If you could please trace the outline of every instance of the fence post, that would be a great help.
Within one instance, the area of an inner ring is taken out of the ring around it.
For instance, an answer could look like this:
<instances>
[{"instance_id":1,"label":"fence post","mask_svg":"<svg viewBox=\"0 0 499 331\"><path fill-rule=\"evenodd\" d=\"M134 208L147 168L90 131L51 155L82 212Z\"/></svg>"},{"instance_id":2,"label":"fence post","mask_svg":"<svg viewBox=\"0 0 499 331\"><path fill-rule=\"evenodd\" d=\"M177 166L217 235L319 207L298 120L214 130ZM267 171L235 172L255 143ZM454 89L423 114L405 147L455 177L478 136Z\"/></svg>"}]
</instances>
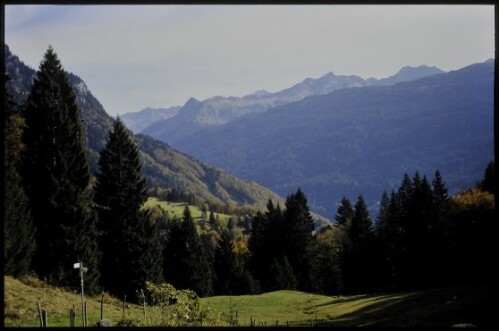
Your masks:
<instances>
[{"instance_id":1,"label":"fence post","mask_svg":"<svg viewBox=\"0 0 499 331\"><path fill-rule=\"evenodd\" d=\"M48 326L48 322L47 311L44 309L42 309L42 313L43 327L47 327Z\"/></svg>"},{"instance_id":2,"label":"fence post","mask_svg":"<svg viewBox=\"0 0 499 331\"><path fill-rule=\"evenodd\" d=\"M43 327L43 322L42 313L41 306L39 301L37 301L38 313L39 313L40 327Z\"/></svg>"},{"instance_id":3,"label":"fence post","mask_svg":"<svg viewBox=\"0 0 499 331\"><path fill-rule=\"evenodd\" d=\"M143 300L143 310L144 318L144 322L146 322L146 307L145 296L143 291L141 288L141 292Z\"/></svg>"},{"instance_id":4,"label":"fence post","mask_svg":"<svg viewBox=\"0 0 499 331\"><path fill-rule=\"evenodd\" d=\"M104 294L102 294L101 299L101 303L100 316L101 321L103 318L103 306Z\"/></svg>"},{"instance_id":5,"label":"fence post","mask_svg":"<svg viewBox=\"0 0 499 331\"><path fill-rule=\"evenodd\" d=\"M70 322L70 327L75 327L75 318L76 314L73 308L70 308L69 312Z\"/></svg>"},{"instance_id":6,"label":"fence post","mask_svg":"<svg viewBox=\"0 0 499 331\"><path fill-rule=\"evenodd\" d=\"M124 321L125 317L125 309L126 295L124 295L123 304L123 309L122 318Z\"/></svg>"},{"instance_id":7,"label":"fence post","mask_svg":"<svg viewBox=\"0 0 499 331\"><path fill-rule=\"evenodd\" d=\"M85 327L88 326L87 311L87 303L85 300L84 305L84 323Z\"/></svg>"}]
</instances>

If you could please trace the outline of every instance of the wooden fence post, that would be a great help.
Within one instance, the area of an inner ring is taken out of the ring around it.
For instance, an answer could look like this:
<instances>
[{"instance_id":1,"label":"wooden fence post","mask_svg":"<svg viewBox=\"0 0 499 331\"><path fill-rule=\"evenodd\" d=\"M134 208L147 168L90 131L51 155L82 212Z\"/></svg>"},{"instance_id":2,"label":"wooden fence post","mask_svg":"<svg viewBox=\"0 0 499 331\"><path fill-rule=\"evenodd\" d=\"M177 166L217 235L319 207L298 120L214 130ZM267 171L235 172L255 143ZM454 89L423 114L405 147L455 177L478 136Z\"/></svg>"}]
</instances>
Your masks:
<instances>
[{"instance_id":1,"label":"wooden fence post","mask_svg":"<svg viewBox=\"0 0 499 331\"><path fill-rule=\"evenodd\" d=\"M100 316L101 321L103 318L103 306L104 294L102 294L101 299L101 303Z\"/></svg>"},{"instance_id":2,"label":"wooden fence post","mask_svg":"<svg viewBox=\"0 0 499 331\"><path fill-rule=\"evenodd\" d=\"M85 300L84 305L84 323L85 327L88 326L87 311L87 303Z\"/></svg>"},{"instance_id":3,"label":"wooden fence post","mask_svg":"<svg viewBox=\"0 0 499 331\"><path fill-rule=\"evenodd\" d=\"M143 308L144 322L146 322L146 305L145 296L143 291L141 288L141 292L143 300Z\"/></svg>"},{"instance_id":4,"label":"wooden fence post","mask_svg":"<svg viewBox=\"0 0 499 331\"><path fill-rule=\"evenodd\" d=\"M44 309L42 309L42 315L43 327L47 327L48 325L48 320L47 311Z\"/></svg>"},{"instance_id":5,"label":"wooden fence post","mask_svg":"<svg viewBox=\"0 0 499 331\"><path fill-rule=\"evenodd\" d=\"M123 309L122 318L124 321L125 317L125 309L126 295L124 295L123 304Z\"/></svg>"},{"instance_id":6,"label":"wooden fence post","mask_svg":"<svg viewBox=\"0 0 499 331\"><path fill-rule=\"evenodd\" d=\"M70 308L69 313L70 317L69 315L70 321L70 327L75 327L75 323L76 311L75 313L74 308Z\"/></svg>"},{"instance_id":7,"label":"wooden fence post","mask_svg":"<svg viewBox=\"0 0 499 331\"><path fill-rule=\"evenodd\" d=\"M43 327L43 320L41 306L39 301L37 301L38 313L39 313L40 327Z\"/></svg>"}]
</instances>

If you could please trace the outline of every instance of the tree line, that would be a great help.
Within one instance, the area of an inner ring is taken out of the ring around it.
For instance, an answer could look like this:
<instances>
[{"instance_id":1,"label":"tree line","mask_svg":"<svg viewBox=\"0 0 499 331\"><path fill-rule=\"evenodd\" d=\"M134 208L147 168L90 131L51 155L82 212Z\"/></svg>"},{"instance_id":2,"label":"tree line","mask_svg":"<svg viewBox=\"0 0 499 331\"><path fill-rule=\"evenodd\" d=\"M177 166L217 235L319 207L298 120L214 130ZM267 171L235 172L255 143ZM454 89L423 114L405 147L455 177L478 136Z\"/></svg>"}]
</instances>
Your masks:
<instances>
[{"instance_id":1,"label":"tree line","mask_svg":"<svg viewBox=\"0 0 499 331\"><path fill-rule=\"evenodd\" d=\"M106 144L100 152L97 175L91 178L84 144L79 110L66 73L53 49L49 47L41 63L25 107L19 107L10 101L5 89L5 160L6 178L4 207L5 213L5 273L19 276L33 272L40 278L62 287L79 288L78 272L73 269L73 263L83 261L88 270L85 276L86 290L92 294L105 290L117 296L127 295L131 300L147 280L155 283L168 282L180 289L192 289L200 296L257 293L281 289L300 290L332 295L337 294L409 289L488 281L492 279L495 179L494 162L487 167L484 180L475 187L451 197L440 172L436 171L432 181L416 172L412 179L405 173L398 189L382 195L376 217L372 219L361 194L354 204L345 196L340 202L333 225L320 231L315 230L305 193L300 189L288 196L283 208L269 200L266 211L244 217L244 227L249 236L247 247L234 240L235 221L227 228L217 225L218 238L200 234L187 205L182 217L162 222L142 207L148 195L145 179L141 176L141 163L137 146L128 130L119 118L115 121ZM180 200L195 200L194 196L173 190L160 192ZM209 224L218 224L211 210Z\"/></svg>"}]
</instances>

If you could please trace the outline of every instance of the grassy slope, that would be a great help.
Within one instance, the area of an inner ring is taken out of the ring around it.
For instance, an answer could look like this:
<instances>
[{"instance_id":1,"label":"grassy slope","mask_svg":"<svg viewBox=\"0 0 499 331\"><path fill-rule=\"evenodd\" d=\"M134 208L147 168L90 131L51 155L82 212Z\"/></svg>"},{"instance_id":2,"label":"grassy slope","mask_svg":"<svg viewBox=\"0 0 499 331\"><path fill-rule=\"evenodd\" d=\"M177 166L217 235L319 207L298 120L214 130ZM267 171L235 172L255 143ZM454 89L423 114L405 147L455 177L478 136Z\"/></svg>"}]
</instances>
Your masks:
<instances>
[{"instance_id":1,"label":"grassy slope","mask_svg":"<svg viewBox=\"0 0 499 331\"><path fill-rule=\"evenodd\" d=\"M277 319L281 326L289 320L291 325L310 325L311 321L340 326L376 325L381 326L450 326L458 324L472 324L478 326L496 326L492 288L482 287L478 288L451 288L418 292L409 292L380 295L368 295L331 297L292 291L281 291L255 295L215 297L202 299L202 305L211 307L223 314L228 314L230 303L234 310L238 310L239 325L248 325L251 317L256 319L256 323L266 322L267 326L274 324ZM36 301L40 300L42 307L48 311L49 326L69 326L69 308L74 304L77 312L77 326L81 323L80 296L75 292L69 292L50 287L39 281L30 278L27 285L7 275L4 279L5 284L4 313L6 326L38 326ZM121 302L106 295L104 302L104 317L110 319L115 323L122 318ZM89 325L94 325L100 316L100 296L88 299ZM142 307L130 304L126 311L126 317L139 320L143 319ZM157 308L147 307L148 321L160 321L159 312Z\"/></svg>"},{"instance_id":2,"label":"grassy slope","mask_svg":"<svg viewBox=\"0 0 499 331\"><path fill-rule=\"evenodd\" d=\"M171 202L167 201L159 200L153 197L149 197L145 203L143 208L150 208L156 205L158 205L164 210L168 212L170 217L172 218L175 216L180 219L183 215L183 213L186 203L182 202ZM192 216L195 221L200 221L202 214L201 209L196 206L192 205L188 205ZM214 214L215 217L219 216L221 223L226 225L230 216L225 214L215 213Z\"/></svg>"},{"instance_id":3,"label":"grassy slope","mask_svg":"<svg viewBox=\"0 0 499 331\"><path fill-rule=\"evenodd\" d=\"M493 319L493 297L491 288L452 288L417 292L333 297L290 291L282 291L267 293L260 295L252 295L225 297L215 297L203 299L205 303L225 314L229 312L230 303L234 310L238 310L238 314L240 325L249 325L250 318L256 319L256 323L266 322L266 326L275 325L277 319L280 326L290 320L290 325L308 326L314 323L333 326L429 326L446 327L459 324L472 324L478 326L488 326L497 325L497 321Z\"/></svg>"}]
</instances>

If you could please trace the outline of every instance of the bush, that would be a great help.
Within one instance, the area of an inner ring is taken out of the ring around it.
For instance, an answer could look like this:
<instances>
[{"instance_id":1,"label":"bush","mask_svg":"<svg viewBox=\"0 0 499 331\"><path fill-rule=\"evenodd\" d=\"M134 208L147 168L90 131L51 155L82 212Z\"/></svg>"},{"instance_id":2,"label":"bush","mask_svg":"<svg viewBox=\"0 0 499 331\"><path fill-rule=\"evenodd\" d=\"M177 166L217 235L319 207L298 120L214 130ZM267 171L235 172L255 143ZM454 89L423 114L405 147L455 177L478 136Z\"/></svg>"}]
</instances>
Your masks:
<instances>
[{"instance_id":1,"label":"bush","mask_svg":"<svg viewBox=\"0 0 499 331\"><path fill-rule=\"evenodd\" d=\"M190 290L176 290L171 284L165 283L157 285L150 282L146 282L146 289L144 293L148 301L153 305L160 307L162 317L161 324L167 326L195 326L218 325L222 324L220 315L210 308L202 306L201 301L194 291ZM167 318L163 319L166 314Z\"/></svg>"}]
</instances>

